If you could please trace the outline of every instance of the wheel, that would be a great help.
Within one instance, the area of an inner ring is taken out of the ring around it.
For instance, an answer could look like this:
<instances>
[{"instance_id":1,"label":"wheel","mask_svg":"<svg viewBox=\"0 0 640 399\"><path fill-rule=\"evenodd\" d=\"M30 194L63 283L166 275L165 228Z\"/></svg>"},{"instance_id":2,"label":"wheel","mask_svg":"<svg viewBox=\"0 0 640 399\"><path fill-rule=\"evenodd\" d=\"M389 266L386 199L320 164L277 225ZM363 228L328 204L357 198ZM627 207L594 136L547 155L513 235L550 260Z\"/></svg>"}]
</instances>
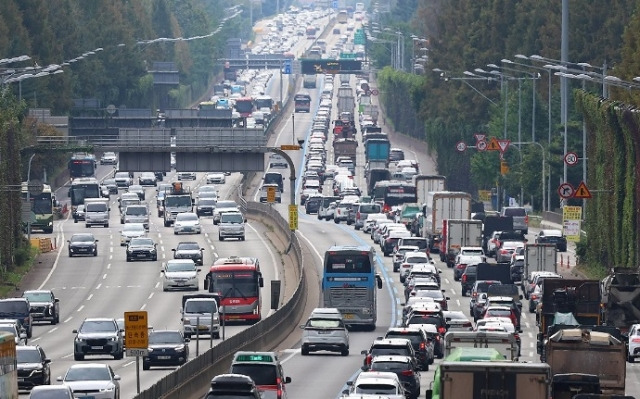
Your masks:
<instances>
[{"instance_id":1,"label":"wheel","mask_svg":"<svg viewBox=\"0 0 640 399\"><path fill-rule=\"evenodd\" d=\"M301 348L301 354L302 356L306 356L309 355L309 351L307 346L303 345Z\"/></svg>"},{"instance_id":2,"label":"wheel","mask_svg":"<svg viewBox=\"0 0 640 399\"><path fill-rule=\"evenodd\" d=\"M341 355L344 356L348 356L349 354L349 348L343 348L341 351Z\"/></svg>"},{"instance_id":3,"label":"wheel","mask_svg":"<svg viewBox=\"0 0 640 399\"><path fill-rule=\"evenodd\" d=\"M127 256L126 258L126 262L131 262L131 258Z\"/></svg>"},{"instance_id":4,"label":"wheel","mask_svg":"<svg viewBox=\"0 0 640 399\"><path fill-rule=\"evenodd\" d=\"M339 220L334 217L334 223L338 224L341 222Z\"/></svg>"},{"instance_id":5,"label":"wheel","mask_svg":"<svg viewBox=\"0 0 640 399\"><path fill-rule=\"evenodd\" d=\"M155 255L152 257L152 261L157 261L157 255Z\"/></svg>"},{"instance_id":6,"label":"wheel","mask_svg":"<svg viewBox=\"0 0 640 399\"><path fill-rule=\"evenodd\" d=\"M184 333L184 337L188 339L191 339L191 334L189 333Z\"/></svg>"},{"instance_id":7,"label":"wheel","mask_svg":"<svg viewBox=\"0 0 640 399\"><path fill-rule=\"evenodd\" d=\"M95 257L99 254L98 253L97 249L96 249L93 254L94 258Z\"/></svg>"},{"instance_id":8,"label":"wheel","mask_svg":"<svg viewBox=\"0 0 640 399\"><path fill-rule=\"evenodd\" d=\"M105 223L104 226L106 228L110 227L109 226L109 223Z\"/></svg>"},{"instance_id":9,"label":"wheel","mask_svg":"<svg viewBox=\"0 0 640 399\"><path fill-rule=\"evenodd\" d=\"M628 355L628 361L629 363L633 363L635 362L635 358L631 355Z\"/></svg>"},{"instance_id":10,"label":"wheel","mask_svg":"<svg viewBox=\"0 0 640 399\"><path fill-rule=\"evenodd\" d=\"M245 236L242 236L241 239L241 241L245 241Z\"/></svg>"},{"instance_id":11,"label":"wheel","mask_svg":"<svg viewBox=\"0 0 640 399\"><path fill-rule=\"evenodd\" d=\"M60 324L59 323L59 316L60 315L56 314L53 321L52 320L52 325Z\"/></svg>"},{"instance_id":12,"label":"wheel","mask_svg":"<svg viewBox=\"0 0 640 399\"><path fill-rule=\"evenodd\" d=\"M32 337L32 329L31 326L27 332L27 338L31 339Z\"/></svg>"},{"instance_id":13,"label":"wheel","mask_svg":"<svg viewBox=\"0 0 640 399\"><path fill-rule=\"evenodd\" d=\"M69 257L73 257L73 254L70 250L69 253Z\"/></svg>"},{"instance_id":14,"label":"wheel","mask_svg":"<svg viewBox=\"0 0 640 399\"><path fill-rule=\"evenodd\" d=\"M318 213L317 218L319 220L321 220L322 219Z\"/></svg>"},{"instance_id":15,"label":"wheel","mask_svg":"<svg viewBox=\"0 0 640 399\"><path fill-rule=\"evenodd\" d=\"M224 237L220 235L219 236L219 241L224 241Z\"/></svg>"},{"instance_id":16,"label":"wheel","mask_svg":"<svg viewBox=\"0 0 640 399\"><path fill-rule=\"evenodd\" d=\"M120 351L120 352L114 355L114 359L117 360L121 360L124 356L124 351Z\"/></svg>"},{"instance_id":17,"label":"wheel","mask_svg":"<svg viewBox=\"0 0 640 399\"><path fill-rule=\"evenodd\" d=\"M74 223L78 223L78 220L76 219L74 219Z\"/></svg>"},{"instance_id":18,"label":"wheel","mask_svg":"<svg viewBox=\"0 0 640 399\"><path fill-rule=\"evenodd\" d=\"M149 370L150 368L150 364L146 362L143 362L143 370Z\"/></svg>"},{"instance_id":19,"label":"wheel","mask_svg":"<svg viewBox=\"0 0 640 399\"><path fill-rule=\"evenodd\" d=\"M213 334L214 339L220 339L220 333L218 332L219 333L214 333L214 336Z\"/></svg>"},{"instance_id":20,"label":"wheel","mask_svg":"<svg viewBox=\"0 0 640 399\"><path fill-rule=\"evenodd\" d=\"M164 221L164 227L169 227L170 225L171 224L166 221Z\"/></svg>"},{"instance_id":21,"label":"wheel","mask_svg":"<svg viewBox=\"0 0 640 399\"><path fill-rule=\"evenodd\" d=\"M74 353L74 359L75 361L79 361L84 360L84 356L85 355L81 354Z\"/></svg>"},{"instance_id":22,"label":"wheel","mask_svg":"<svg viewBox=\"0 0 640 399\"><path fill-rule=\"evenodd\" d=\"M466 296L466 290L463 286L461 293L461 294L463 297Z\"/></svg>"},{"instance_id":23,"label":"wheel","mask_svg":"<svg viewBox=\"0 0 640 399\"><path fill-rule=\"evenodd\" d=\"M85 224L85 228L89 228L92 226L89 224Z\"/></svg>"}]
</instances>

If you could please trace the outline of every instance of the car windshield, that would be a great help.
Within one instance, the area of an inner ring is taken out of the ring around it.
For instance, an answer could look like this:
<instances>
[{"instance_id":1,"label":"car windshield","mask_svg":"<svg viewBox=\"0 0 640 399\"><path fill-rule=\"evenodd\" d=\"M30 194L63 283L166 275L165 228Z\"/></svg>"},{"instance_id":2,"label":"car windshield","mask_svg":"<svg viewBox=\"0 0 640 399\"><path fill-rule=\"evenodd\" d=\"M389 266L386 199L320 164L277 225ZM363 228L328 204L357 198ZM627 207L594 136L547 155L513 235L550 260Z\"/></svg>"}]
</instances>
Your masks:
<instances>
[{"instance_id":1,"label":"car windshield","mask_svg":"<svg viewBox=\"0 0 640 399\"><path fill-rule=\"evenodd\" d=\"M132 233L144 233L145 231L143 224L133 223L126 223L123 228L123 232Z\"/></svg>"},{"instance_id":2,"label":"car windshield","mask_svg":"<svg viewBox=\"0 0 640 399\"><path fill-rule=\"evenodd\" d=\"M78 381L107 381L111 380L111 376L109 370L105 367L71 367L67 372L64 379L65 382Z\"/></svg>"},{"instance_id":3,"label":"car windshield","mask_svg":"<svg viewBox=\"0 0 640 399\"><path fill-rule=\"evenodd\" d=\"M216 206L216 210L226 209L233 208L237 208L237 204L233 201L219 201Z\"/></svg>"},{"instance_id":4,"label":"car windshield","mask_svg":"<svg viewBox=\"0 0 640 399\"><path fill-rule=\"evenodd\" d=\"M28 299L31 302L48 302L52 301L52 297L51 293L47 292L24 292L23 297Z\"/></svg>"},{"instance_id":5,"label":"car windshield","mask_svg":"<svg viewBox=\"0 0 640 399\"><path fill-rule=\"evenodd\" d=\"M184 342L182 337L179 332L175 331L165 331L161 332L153 332L148 336L149 344L180 344Z\"/></svg>"},{"instance_id":6,"label":"car windshield","mask_svg":"<svg viewBox=\"0 0 640 399\"><path fill-rule=\"evenodd\" d=\"M257 386L264 385L276 385L278 378L276 366L271 364L247 364L240 363L236 364L233 364L231 368L231 373L246 375L253 379L253 380Z\"/></svg>"},{"instance_id":7,"label":"car windshield","mask_svg":"<svg viewBox=\"0 0 640 399\"><path fill-rule=\"evenodd\" d=\"M116 324L113 321L107 320L103 321L85 321L82 325L79 331L82 333L90 333L111 332L115 332L116 328Z\"/></svg>"},{"instance_id":8,"label":"car windshield","mask_svg":"<svg viewBox=\"0 0 640 399\"><path fill-rule=\"evenodd\" d=\"M186 242L182 243L179 243L177 247L177 250L200 250L200 247L198 243L194 242Z\"/></svg>"},{"instance_id":9,"label":"car windshield","mask_svg":"<svg viewBox=\"0 0 640 399\"><path fill-rule=\"evenodd\" d=\"M130 241L130 245L133 246L153 246L154 243L152 239L148 238L140 238L138 239L133 239Z\"/></svg>"},{"instance_id":10,"label":"car windshield","mask_svg":"<svg viewBox=\"0 0 640 399\"><path fill-rule=\"evenodd\" d=\"M380 371L399 372L407 370L410 370L409 364L404 362L394 361L374 361L371 365L371 371Z\"/></svg>"},{"instance_id":11,"label":"car windshield","mask_svg":"<svg viewBox=\"0 0 640 399\"><path fill-rule=\"evenodd\" d=\"M432 324L437 326L435 327L440 327L444 326L443 320L440 316L436 315L418 315L411 317L407 324L409 325L418 324Z\"/></svg>"},{"instance_id":12,"label":"car windshield","mask_svg":"<svg viewBox=\"0 0 640 399\"><path fill-rule=\"evenodd\" d=\"M185 312L193 314L200 314L215 313L218 311L217 304L215 301L188 301L186 304Z\"/></svg>"},{"instance_id":13,"label":"car windshield","mask_svg":"<svg viewBox=\"0 0 640 399\"><path fill-rule=\"evenodd\" d=\"M385 338L401 338L410 340L412 344L413 347L419 346L422 341L422 336L418 333L411 333L395 332L391 331L387 333Z\"/></svg>"},{"instance_id":14,"label":"car windshield","mask_svg":"<svg viewBox=\"0 0 640 399\"><path fill-rule=\"evenodd\" d=\"M115 174L115 178L117 179L120 178L124 178L129 179L129 173L127 172L119 172Z\"/></svg>"},{"instance_id":15,"label":"car windshield","mask_svg":"<svg viewBox=\"0 0 640 399\"><path fill-rule=\"evenodd\" d=\"M196 270L195 265L196 264L184 262L167 262L166 269L167 272L181 272L194 271Z\"/></svg>"},{"instance_id":16,"label":"car windshield","mask_svg":"<svg viewBox=\"0 0 640 399\"><path fill-rule=\"evenodd\" d=\"M363 383L357 385L355 389L355 393L360 394L376 394L381 395L390 394L392 395L397 394L397 389L394 385L381 383Z\"/></svg>"},{"instance_id":17,"label":"car windshield","mask_svg":"<svg viewBox=\"0 0 640 399\"><path fill-rule=\"evenodd\" d=\"M491 315L491 317L510 317L511 313L511 311L507 309L487 309L487 315Z\"/></svg>"},{"instance_id":18,"label":"car windshield","mask_svg":"<svg viewBox=\"0 0 640 399\"><path fill-rule=\"evenodd\" d=\"M226 223L239 224L243 223L244 219L242 215L238 213L223 213L221 217L221 223Z\"/></svg>"},{"instance_id":19,"label":"car windshield","mask_svg":"<svg viewBox=\"0 0 640 399\"><path fill-rule=\"evenodd\" d=\"M177 221L197 221L198 219L197 215L190 213L181 213L177 215L176 220Z\"/></svg>"},{"instance_id":20,"label":"car windshield","mask_svg":"<svg viewBox=\"0 0 640 399\"><path fill-rule=\"evenodd\" d=\"M342 321L337 319L311 319L307 321L306 327L311 328L334 329L342 329L343 325Z\"/></svg>"},{"instance_id":21,"label":"car windshield","mask_svg":"<svg viewBox=\"0 0 640 399\"><path fill-rule=\"evenodd\" d=\"M17 363L39 363L42 361L40 353L37 349L33 348L34 349L23 349L17 350Z\"/></svg>"},{"instance_id":22,"label":"car windshield","mask_svg":"<svg viewBox=\"0 0 640 399\"><path fill-rule=\"evenodd\" d=\"M126 210L126 214L128 215L141 216L147 215L147 211L146 207L133 206L129 206Z\"/></svg>"},{"instance_id":23,"label":"car windshield","mask_svg":"<svg viewBox=\"0 0 640 399\"><path fill-rule=\"evenodd\" d=\"M71 239L72 242L93 242L94 240L94 236L92 235L73 235Z\"/></svg>"},{"instance_id":24,"label":"car windshield","mask_svg":"<svg viewBox=\"0 0 640 399\"><path fill-rule=\"evenodd\" d=\"M216 204L216 200L212 198L201 198L198 203L199 206L206 205L215 206Z\"/></svg>"},{"instance_id":25,"label":"car windshield","mask_svg":"<svg viewBox=\"0 0 640 399\"><path fill-rule=\"evenodd\" d=\"M405 263L415 264L416 263L426 263L428 262L428 258L427 257L419 256L407 256L406 260L405 258Z\"/></svg>"}]
</instances>

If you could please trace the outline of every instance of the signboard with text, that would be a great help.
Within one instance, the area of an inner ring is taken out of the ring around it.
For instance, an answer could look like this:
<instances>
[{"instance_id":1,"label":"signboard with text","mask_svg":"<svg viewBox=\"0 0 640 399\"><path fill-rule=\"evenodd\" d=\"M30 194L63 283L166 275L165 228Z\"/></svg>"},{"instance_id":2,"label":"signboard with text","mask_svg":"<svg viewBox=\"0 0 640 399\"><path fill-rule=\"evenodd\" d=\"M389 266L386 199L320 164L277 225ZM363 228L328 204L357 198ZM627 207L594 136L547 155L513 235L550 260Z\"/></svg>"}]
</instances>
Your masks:
<instances>
[{"instance_id":1,"label":"signboard with text","mask_svg":"<svg viewBox=\"0 0 640 399\"><path fill-rule=\"evenodd\" d=\"M578 206L563 206L563 233L568 241L576 242L580 242L581 223L582 215L582 207Z\"/></svg>"},{"instance_id":2,"label":"signboard with text","mask_svg":"<svg viewBox=\"0 0 640 399\"><path fill-rule=\"evenodd\" d=\"M127 356L146 356L148 348L148 316L146 311L124 312L125 332L125 337Z\"/></svg>"}]
</instances>

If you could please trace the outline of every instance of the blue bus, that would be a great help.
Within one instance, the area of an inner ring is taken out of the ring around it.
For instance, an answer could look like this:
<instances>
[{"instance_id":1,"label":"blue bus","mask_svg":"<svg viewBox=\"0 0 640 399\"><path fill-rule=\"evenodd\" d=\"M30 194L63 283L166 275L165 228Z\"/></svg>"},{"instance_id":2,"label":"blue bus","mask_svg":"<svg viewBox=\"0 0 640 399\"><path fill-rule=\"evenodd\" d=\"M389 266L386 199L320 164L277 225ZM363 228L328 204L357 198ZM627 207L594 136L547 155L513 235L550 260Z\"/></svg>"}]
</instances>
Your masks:
<instances>
[{"instance_id":1,"label":"blue bus","mask_svg":"<svg viewBox=\"0 0 640 399\"><path fill-rule=\"evenodd\" d=\"M324 307L337 308L342 314L346 325L351 326L361 325L374 330L377 320L377 294L376 289L382 289L382 280L376 272L375 251L372 246L333 246L325 252L323 268L322 291Z\"/></svg>"}]
</instances>

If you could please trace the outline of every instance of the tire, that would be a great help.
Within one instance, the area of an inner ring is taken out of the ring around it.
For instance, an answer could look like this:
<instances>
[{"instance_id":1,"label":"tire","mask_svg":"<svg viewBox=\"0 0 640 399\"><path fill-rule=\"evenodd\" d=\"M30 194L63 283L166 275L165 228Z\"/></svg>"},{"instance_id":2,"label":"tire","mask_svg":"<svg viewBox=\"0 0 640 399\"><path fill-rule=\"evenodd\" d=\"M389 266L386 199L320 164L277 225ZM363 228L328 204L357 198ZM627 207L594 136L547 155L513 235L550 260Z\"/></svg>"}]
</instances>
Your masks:
<instances>
[{"instance_id":1,"label":"tire","mask_svg":"<svg viewBox=\"0 0 640 399\"><path fill-rule=\"evenodd\" d=\"M171 224L166 221L164 221L164 227L169 227L170 225Z\"/></svg>"},{"instance_id":2,"label":"tire","mask_svg":"<svg viewBox=\"0 0 640 399\"><path fill-rule=\"evenodd\" d=\"M74 360L76 361L80 361L84 360L84 356L85 355L81 354L74 353Z\"/></svg>"},{"instance_id":3,"label":"tire","mask_svg":"<svg viewBox=\"0 0 640 399\"><path fill-rule=\"evenodd\" d=\"M348 356L349 354L349 348L343 348L341 351L341 356Z\"/></svg>"},{"instance_id":4,"label":"tire","mask_svg":"<svg viewBox=\"0 0 640 399\"><path fill-rule=\"evenodd\" d=\"M98 253L97 249L96 249L93 254L94 258L95 257L99 254Z\"/></svg>"},{"instance_id":5,"label":"tire","mask_svg":"<svg viewBox=\"0 0 640 399\"><path fill-rule=\"evenodd\" d=\"M149 370L150 368L150 364L145 362L143 362L143 367L142 365L143 370Z\"/></svg>"},{"instance_id":6,"label":"tire","mask_svg":"<svg viewBox=\"0 0 640 399\"><path fill-rule=\"evenodd\" d=\"M635 362L635 358L631 355L628 355L628 361L629 363L633 363Z\"/></svg>"},{"instance_id":7,"label":"tire","mask_svg":"<svg viewBox=\"0 0 640 399\"><path fill-rule=\"evenodd\" d=\"M73 257L72 251L71 253L69 250L69 257Z\"/></svg>"},{"instance_id":8,"label":"tire","mask_svg":"<svg viewBox=\"0 0 640 399\"><path fill-rule=\"evenodd\" d=\"M358 231L359 229L360 231L360 227L356 226L354 226L354 229Z\"/></svg>"},{"instance_id":9,"label":"tire","mask_svg":"<svg viewBox=\"0 0 640 399\"><path fill-rule=\"evenodd\" d=\"M220 333L218 332L219 333L214 333L214 336L213 334L214 339L220 339Z\"/></svg>"},{"instance_id":10,"label":"tire","mask_svg":"<svg viewBox=\"0 0 640 399\"><path fill-rule=\"evenodd\" d=\"M76 219L74 219L74 223L78 223L78 220Z\"/></svg>"},{"instance_id":11,"label":"tire","mask_svg":"<svg viewBox=\"0 0 640 399\"><path fill-rule=\"evenodd\" d=\"M336 220L334 216L334 223L339 224L340 222L337 218Z\"/></svg>"},{"instance_id":12,"label":"tire","mask_svg":"<svg viewBox=\"0 0 640 399\"><path fill-rule=\"evenodd\" d=\"M152 261L157 261L157 255L156 255L152 257Z\"/></svg>"},{"instance_id":13,"label":"tire","mask_svg":"<svg viewBox=\"0 0 640 399\"><path fill-rule=\"evenodd\" d=\"M466 296L466 289L463 287L461 291L461 294L463 297Z\"/></svg>"},{"instance_id":14,"label":"tire","mask_svg":"<svg viewBox=\"0 0 640 399\"><path fill-rule=\"evenodd\" d=\"M28 331L27 329L27 338L31 339L32 338L33 330L32 332L32 327L30 327Z\"/></svg>"},{"instance_id":15,"label":"tire","mask_svg":"<svg viewBox=\"0 0 640 399\"><path fill-rule=\"evenodd\" d=\"M60 321L59 316L57 313L56 316L55 315L53 322L52 320L52 325L60 324L59 323Z\"/></svg>"},{"instance_id":16,"label":"tire","mask_svg":"<svg viewBox=\"0 0 640 399\"><path fill-rule=\"evenodd\" d=\"M307 346L303 345L301 348L301 355L303 356L307 356L309 355L309 351Z\"/></svg>"},{"instance_id":17,"label":"tire","mask_svg":"<svg viewBox=\"0 0 640 399\"><path fill-rule=\"evenodd\" d=\"M114 359L116 360L120 360L123 359L124 355L124 351L120 351L120 352L114 355Z\"/></svg>"},{"instance_id":18,"label":"tire","mask_svg":"<svg viewBox=\"0 0 640 399\"><path fill-rule=\"evenodd\" d=\"M398 272L399 270L399 265L398 267L394 266L393 268L393 272Z\"/></svg>"},{"instance_id":19,"label":"tire","mask_svg":"<svg viewBox=\"0 0 640 399\"><path fill-rule=\"evenodd\" d=\"M245 236L242 236L241 239L241 241L245 241Z\"/></svg>"},{"instance_id":20,"label":"tire","mask_svg":"<svg viewBox=\"0 0 640 399\"><path fill-rule=\"evenodd\" d=\"M224 241L225 238L223 236L219 235L219 241Z\"/></svg>"},{"instance_id":21,"label":"tire","mask_svg":"<svg viewBox=\"0 0 640 399\"><path fill-rule=\"evenodd\" d=\"M108 228L109 227L109 223L107 223L103 225L105 226L103 227Z\"/></svg>"},{"instance_id":22,"label":"tire","mask_svg":"<svg viewBox=\"0 0 640 399\"><path fill-rule=\"evenodd\" d=\"M131 258L130 257L126 257L126 262L131 262Z\"/></svg>"}]
</instances>

